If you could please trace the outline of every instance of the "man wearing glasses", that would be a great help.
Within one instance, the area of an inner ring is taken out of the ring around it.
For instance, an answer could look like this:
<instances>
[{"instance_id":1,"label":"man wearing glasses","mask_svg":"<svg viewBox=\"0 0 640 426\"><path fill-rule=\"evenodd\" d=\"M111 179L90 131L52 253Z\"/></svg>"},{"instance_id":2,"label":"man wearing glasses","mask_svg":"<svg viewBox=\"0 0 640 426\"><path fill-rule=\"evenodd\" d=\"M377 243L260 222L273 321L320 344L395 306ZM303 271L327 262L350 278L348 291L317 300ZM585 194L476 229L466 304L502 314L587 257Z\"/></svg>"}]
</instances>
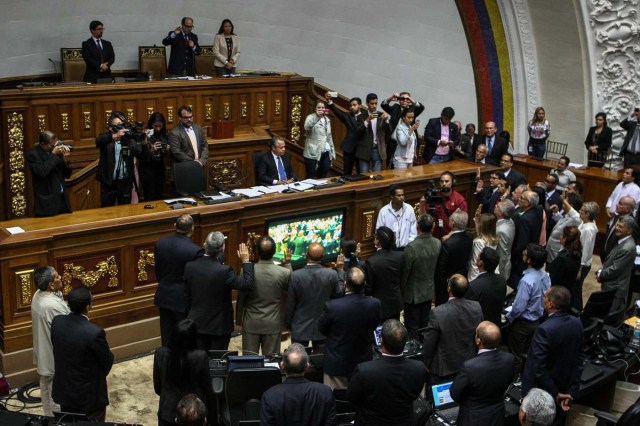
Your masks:
<instances>
[{"instance_id":1,"label":"man wearing glasses","mask_svg":"<svg viewBox=\"0 0 640 426\"><path fill-rule=\"evenodd\" d=\"M393 158L397 143L395 140L395 131L402 116L402 111L413 106L415 112L414 119L415 119L424 111L425 106L413 99L408 91L393 94L382 102L381 107L390 117L389 121L390 125L391 133L390 132L391 139L387 144L386 150L387 152L387 158ZM392 105L390 104L396 102Z\"/></svg>"},{"instance_id":2,"label":"man wearing glasses","mask_svg":"<svg viewBox=\"0 0 640 426\"><path fill-rule=\"evenodd\" d=\"M90 22L91 37L82 43L82 55L86 65L86 69L83 80L92 83L99 79L112 77L111 71L111 67L115 61L115 57L114 50L110 42L102 39L105 27L102 22L95 20Z\"/></svg>"},{"instance_id":3,"label":"man wearing glasses","mask_svg":"<svg viewBox=\"0 0 640 426\"><path fill-rule=\"evenodd\" d=\"M201 126L193 124L194 116L192 109L187 105L183 105L178 108L178 114L180 118L180 123L169 132L168 140L173 159L177 162L192 161L198 161L204 168L208 158L208 146L205 133Z\"/></svg>"},{"instance_id":4,"label":"man wearing glasses","mask_svg":"<svg viewBox=\"0 0 640 426\"><path fill-rule=\"evenodd\" d=\"M200 48L197 35L192 32L194 27L192 17L184 17L181 22L181 26L177 27L174 31L169 32L168 36L161 41L164 46L171 46L170 58L167 70L167 74L177 76L195 76L195 55L200 55Z\"/></svg>"}]
</instances>

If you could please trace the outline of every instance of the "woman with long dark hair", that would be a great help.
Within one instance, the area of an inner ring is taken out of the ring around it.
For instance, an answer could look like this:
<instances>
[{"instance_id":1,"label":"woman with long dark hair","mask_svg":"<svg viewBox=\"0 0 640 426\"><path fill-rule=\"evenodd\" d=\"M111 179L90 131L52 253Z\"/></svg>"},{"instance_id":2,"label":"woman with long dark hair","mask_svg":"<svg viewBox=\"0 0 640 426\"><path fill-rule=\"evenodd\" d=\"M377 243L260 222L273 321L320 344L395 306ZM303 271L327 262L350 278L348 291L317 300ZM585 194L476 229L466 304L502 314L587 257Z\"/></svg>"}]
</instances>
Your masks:
<instances>
[{"instance_id":1,"label":"woman with long dark hair","mask_svg":"<svg viewBox=\"0 0 640 426\"><path fill-rule=\"evenodd\" d=\"M606 113L600 112L595 115L595 126L590 127L589 131L585 140L585 146L588 152L588 166L602 168L607 160L606 155L612 144L612 129L607 124L607 118Z\"/></svg>"},{"instance_id":2,"label":"woman with long dark hair","mask_svg":"<svg viewBox=\"0 0 640 426\"><path fill-rule=\"evenodd\" d=\"M234 27L232 22L228 19L224 19L221 24L218 33L215 35L213 43L214 65L217 76L224 76L236 73L236 64L240 54L239 45L239 40L237 36L234 32Z\"/></svg>"},{"instance_id":3,"label":"woman with long dark hair","mask_svg":"<svg viewBox=\"0 0 640 426\"><path fill-rule=\"evenodd\" d=\"M168 153L168 136L165 117L160 112L153 112L149 118L147 125L147 129L150 134L148 137L148 144L144 146L138 162L139 175L145 201L157 200L162 198L165 179L165 157Z\"/></svg>"},{"instance_id":4,"label":"woman with long dark hair","mask_svg":"<svg viewBox=\"0 0 640 426\"><path fill-rule=\"evenodd\" d=\"M169 340L168 347L161 347L155 351L154 358L153 379L155 392L160 396L158 412L158 422L160 426L175 424L177 404L183 396L192 393L197 395L202 401L206 401L208 387L210 382L209 377L209 370L208 355L205 351L196 349L197 326L191 319L185 319L178 323Z\"/></svg>"}]
</instances>

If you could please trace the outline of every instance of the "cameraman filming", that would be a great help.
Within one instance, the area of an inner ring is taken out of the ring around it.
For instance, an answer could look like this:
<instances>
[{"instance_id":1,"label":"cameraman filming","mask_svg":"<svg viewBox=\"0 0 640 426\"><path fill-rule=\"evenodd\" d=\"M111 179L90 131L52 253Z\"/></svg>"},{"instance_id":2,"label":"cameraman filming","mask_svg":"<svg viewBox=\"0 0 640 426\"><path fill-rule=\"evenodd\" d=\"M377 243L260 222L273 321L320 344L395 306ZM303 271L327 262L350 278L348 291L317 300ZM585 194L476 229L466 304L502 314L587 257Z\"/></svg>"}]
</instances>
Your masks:
<instances>
[{"instance_id":1,"label":"cameraman filming","mask_svg":"<svg viewBox=\"0 0 640 426\"><path fill-rule=\"evenodd\" d=\"M28 154L28 162L30 167L33 184L34 200L34 212L36 217L53 216L62 213L70 213L71 209L65 185L65 178L69 178L72 172L70 157L72 146L62 144L54 133L48 130L40 133L38 144L31 149Z\"/></svg>"},{"instance_id":2,"label":"cameraman filming","mask_svg":"<svg viewBox=\"0 0 640 426\"><path fill-rule=\"evenodd\" d=\"M449 223L449 218L456 210L468 211L467 203L464 197L454 189L456 179L453 173L447 171L442 173L439 179L439 187L435 187L428 189L426 194L420 200L420 214L431 214L434 219L434 224L432 234L439 239L450 232Z\"/></svg>"},{"instance_id":3,"label":"cameraman filming","mask_svg":"<svg viewBox=\"0 0 640 426\"><path fill-rule=\"evenodd\" d=\"M96 146L100 151L100 156L96 178L100 183L100 201L101 207L114 206L116 202L120 205L130 204L132 191L134 183L134 156L139 155L147 142L146 135L142 129L127 124L124 115L118 111L114 111L108 121L108 131L99 135L96 139Z\"/></svg>"}]
</instances>

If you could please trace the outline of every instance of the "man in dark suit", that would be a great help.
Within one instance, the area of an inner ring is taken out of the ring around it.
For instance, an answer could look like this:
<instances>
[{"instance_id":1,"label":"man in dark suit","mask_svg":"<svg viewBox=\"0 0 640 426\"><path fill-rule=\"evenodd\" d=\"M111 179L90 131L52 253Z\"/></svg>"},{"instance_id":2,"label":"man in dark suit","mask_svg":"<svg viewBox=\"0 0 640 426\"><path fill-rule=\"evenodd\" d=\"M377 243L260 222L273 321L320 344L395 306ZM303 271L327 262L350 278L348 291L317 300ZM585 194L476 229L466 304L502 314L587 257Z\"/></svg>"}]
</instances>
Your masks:
<instances>
[{"instance_id":1,"label":"man in dark suit","mask_svg":"<svg viewBox=\"0 0 640 426\"><path fill-rule=\"evenodd\" d=\"M167 346L172 331L179 322L187 317L187 302L185 296L185 288L183 280L185 265L189 262L204 255L204 249L191 241L194 228L192 216L185 214L178 217L174 225L175 234L159 240L155 245L154 256L155 273L158 284L154 298L154 302L159 308L161 342L162 346Z\"/></svg>"},{"instance_id":2,"label":"man in dark suit","mask_svg":"<svg viewBox=\"0 0 640 426\"><path fill-rule=\"evenodd\" d=\"M461 425L502 425L505 413L504 395L515 375L514 357L510 353L502 352L497 350L501 340L501 334L499 326L489 321L482 321L476 330L475 341L478 348L478 355L464 362L450 389L451 398L460 403L457 423Z\"/></svg>"},{"instance_id":3,"label":"man in dark suit","mask_svg":"<svg viewBox=\"0 0 640 426\"><path fill-rule=\"evenodd\" d=\"M404 267L405 257L403 252L399 251L393 250L393 245L395 238L392 230L385 226L376 229L374 243L377 250L373 255L366 260L366 294L372 296L380 301L381 305L380 317L381 323L390 318L399 319L403 306L403 300L400 285Z\"/></svg>"},{"instance_id":4,"label":"man in dark suit","mask_svg":"<svg viewBox=\"0 0 640 426\"><path fill-rule=\"evenodd\" d=\"M208 234L204 244L206 255L186 264L185 268L184 277L187 301L187 317L196 323L198 334L198 348L204 350L227 350L234 324L233 320L232 289L248 292L252 290L254 285L254 266L249 259L249 254L246 244L240 243L237 253L242 262L242 271L241 275L236 275L231 267L222 263L220 259L224 252L225 246L225 236L220 232L215 231Z\"/></svg>"},{"instance_id":5,"label":"man in dark suit","mask_svg":"<svg viewBox=\"0 0 640 426\"><path fill-rule=\"evenodd\" d=\"M453 157L454 145L459 139L459 130L456 124L451 121L455 114L453 108L449 107L444 107L440 117L430 118L425 128L424 135L425 145L423 157L426 163L433 164L450 161Z\"/></svg>"},{"instance_id":6,"label":"man in dark suit","mask_svg":"<svg viewBox=\"0 0 640 426\"><path fill-rule=\"evenodd\" d=\"M121 111L113 111L108 120L108 131L99 135L96 139L96 147L100 150L100 154L96 177L100 184L100 207L114 206L116 202L120 205L130 204L134 181L134 157L142 152L143 146L148 144L147 138L139 142L131 137L129 131L126 127L126 120Z\"/></svg>"},{"instance_id":7,"label":"man in dark suit","mask_svg":"<svg viewBox=\"0 0 640 426\"><path fill-rule=\"evenodd\" d=\"M351 380L348 387L347 395L351 403L357 407L355 425L386 425L407 426L415 424L413 417L412 403L419 395L425 383L426 373L425 366L418 361L405 358L403 352L408 336L407 330L398 320L390 319L384 323L381 336L382 346L382 357L376 360L363 363L356 366Z\"/></svg>"},{"instance_id":8,"label":"man in dark suit","mask_svg":"<svg viewBox=\"0 0 640 426\"><path fill-rule=\"evenodd\" d=\"M623 216L631 216L636 205L636 201L630 196L624 196L618 200L615 209L615 215L608 221L605 237L602 242L600 253L600 257L603 262L606 260L609 254L618 243L618 238L616 235L616 224Z\"/></svg>"},{"instance_id":9,"label":"man in dark suit","mask_svg":"<svg viewBox=\"0 0 640 426\"><path fill-rule=\"evenodd\" d=\"M474 156L478 145L483 144L487 146L487 150L486 163L492 165L499 166L502 155L508 152L509 144L505 139L495 134L497 131L496 124L490 121L485 124L485 135L475 141L473 147Z\"/></svg>"},{"instance_id":10,"label":"man in dark suit","mask_svg":"<svg viewBox=\"0 0 640 426\"><path fill-rule=\"evenodd\" d=\"M380 302L376 299L364 295L364 273L360 268L354 267L347 270L345 284L345 296L340 298L328 301L325 305L323 311L318 320L318 329L327 339L324 354L324 383L332 388L339 387L346 387L354 368L358 364L372 359L373 332L380 321Z\"/></svg>"},{"instance_id":11,"label":"man in dark suit","mask_svg":"<svg viewBox=\"0 0 640 426\"><path fill-rule=\"evenodd\" d=\"M114 357L109 348L105 331L98 326L90 322L87 316L92 300L92 295L87 287L82 286L72 290L68 297L68 304L71 311L68 315L59 315L53 318L51 328L51 337L55 367L52 396L64 412L83 413L91 420L102 422L105 420L106 407L109 403L106 378L111 369Z\"/></svg>"},{"instance_id":12,"label":"man in dark suit","mask_svg":"<svg viewBox=\"0 0 640 426\"><path fill-rule=\"evenodd\" d=\"M197 35L192 32L194 26L192 17L182 17L181 26L170 32L162 41L163 46L171 46L170 58L167 70L167 74L181 76L195 76L195 55L200 55L200 48Z\"/></svg>"},{"instance_id":13,"label":"man in dark suit","mask_svg":"<svg viewBox=\"0 0 640 426\"><path fill-rule=\"evenodd\" d=\"M546 291L544 298L545 311L549 314L549 318L536 329L528 353L522 376L522 396L526 396L531 389L535 387L543 389L553 396L560 409L559 413L568 411L570 402L576 397L579 389L582 370L581 356L583 343L583 331L582 324L579 319L569 314L571 297L568 288L561 286L553 286Z\"/></svg>"},{"instance_id":14,"label":"man in dark suit","mask_svg":"<svg viewBox=\"0 0 640 426\"><path fill-rule=\"evenodd\" d=\"M458 372L463 362L472 357L475 353L474 344L474 337L476 328L483 319L481 305L477 302L463 298L468 289L467 279L463 275L454 274L447 282L449 300L445 303L436 307L431 311L428 325L424 335L424 343L423 347L424 361L430 375L432 384L442 383L451 380Z\"/></svg>"},{"instance_id":15,"label":"man in dark suit","mask_svg":"<svg viewBox=\"0 0 640 426\"><path fill-rule=\"evenodd\" d=\"M499 327L501 324L501 316L506 296L506 281L503 276L494 272L501 260L496 249L489 247L485 247L480 254L476 263L480 273L474 280L469 283L469 289L464 297L469 300L475 300L479 302L481 306L484 319L490 321Z\"/></svg>"},{"instance_id":16,"label":"man in dark suit","mask_svg":"<svg viewBox=\"0 0 640 426\"><path fill-rule=\"evenodd\" d=\"M104 29L104 25L99 21L95 20L90 22L90 29L92 37L82 43L82 55L86 65L86 69L83 80L87 82L95 83L97 79L108 78L112 78L111 67L115 60L115 56L112 44L108 41L102 39Z\"/></svg>"},{"instance_id":17,"label":"man in dark suit","mask_svg":"<svg viewBox=\"0 0 640 426\"><path fill-rule=\"evenodd\" d=\"M169 132L168 139L173 160L177 162L192 161L197 161L204 167L206 166L208 157L208 145L206 135L201 126L193 123L194 119L194 115L192 109L187 105L183 105L178 108L177 113L181 120L180 124L176 126Z\"/></svg>"},{"instance_id":18,"label":"man in dark suit","mask_svg":"<svg viewBox=\"0 0 640 426\"><path fill-rule=\"evenodd\" d=\"M318 329L317 320L322 311L326 301L333 297L337 297L341 292L341 288L344 281L344 272L326 268L322 264L322 259L324 255L324 247L318 243L311 243L307 250L307 264L304 268L293 271L291 284L288 291L287 306L287 312L285 323L287 329L291 330L291 338L293 343L300 343L304 346L308 346L311 340L315 352L323 352L326 337Z\"/></svg>"},{"instance_id":19,"label":"man in dark suit","mask_svg":"<svg viewBox=\"0 0 640 426\"><path fill-rule=\"evenodd\" d=\"M532 243L535 244L539 243L541 228L542 230L542 212L538 209L539 201L539 197L534 191L525 191L519 199L518 204L523 212L515 224L515 235L512 247L511 255L512 267L511 277L508 284L513 288L517 288L522 272L527 268L527 264L523 259L523 253L528 244Z\"/></svg>"},{"instance_id":20,"label":"man in dark suit","mask_svg":"<svg viewBox=\"0 0 640 426\"><path fill-rule=\"evenodd\" d=\"M478 171L478 179L474 196L480 205L481 204L483 213L493 213L496 204L501 198L506 188L506 181L504 175L501 171L492 171L489 180L490 188L484 188L484 182L479 177L480 175Z\"/></svg>"},{"instance_id":21,"label":"man in dark suit","mask_svg":"<svg viewBox=\"0 0 640 426\"><path fill-rule=\"evenodd\" d=\"M463 211L455 211L449 218L449 226L451 230L450 236L442 245L438 259L435 274L435 289L436 305L440 305L446 302L448 298L447 281L453 274L460 274L465 277L468 272L468 265L472 250L473 240L471 236L465 231L468 220L468 214Z\"/></svg>"},{"instance_id":22,"label":"man in dark suit","mask_svg":"<svg viewBox=\"0 0 640 426\"><path fill-rule=\"evenodd\" d=\"M633 237L633 233L637 226L632 216L623 216L618 219L615 232L618 242L607 256L600 270L596 272L596 278L602 285L602 290L608 290L615 289L616 291L613 303L610 312L614 312L626 305L626 300L631 276L634 271L634 260L636 256L636 243Z\"/></svg>"},{"instance_id":23,"label":"man in dark suit","mask_svg":"<svg viewBox=\"0 0 640 426\"><path fill-rule=\"evenodd\" d=\"M70 178L72 171L70 160L71 150L63 144L59 144L57 136L52 131L45 131L39 134L39 143L30 150L27 157L32 176L34 197L34 212L36 217L47 216L53 216L58 214L71 212L71 209L65 184L65 178Z\"/></svg>"},{"instance_id":24,"label":"man in dark suit","mask_svg":"<svg viewBox=\"0 0 640 426\"><path fill-rule=\"evenodd\" d=\"M328 107L334 114L347 128L347 132L341 144L341 148L343 152L343 175L352 175L353 171L353 167L356 163L356 149L360 140L364 137L366 130L364 124L365 115L361 111L362 103L360 98L356 97L350 99L350 113L346 113L338 109L333 102L329 92L326 96Z\"/></svg>"},{"instance_id":25,"label":"man in dark suit","mask_svg":"<svg viewBox=\"0 0 640 426\"><path fill-rule=\"evenodd\" d=\"M507 152L502 155L500 162L500 167L502 167L506 182L511 191L515 190L515 188L523 184L527 184L526 178L523 174L513 168L513 155Z\"/></svg>"},{"instance_id":26,"label":"man in dark suit","mask_svg":"<svg viewBox=\"0 0 640 426\"><path fill-rule=\"evenodd\" d=\"M364 122L365 130L364 136L358 140L358 145L356 149L356 155L358 162L359 172L363 174L371 171L376 172L383 170L383 162L387 160L387 137L390 132L389 125L390 116L385 112L381 112L377 110L378 104L378 96L374 93L369 93L366 98L367 109Z\"/></svg>"},{"instance_id":27,"label":"man in dark suit","mask_svg":"<svg viewBox=\"0 0 640 426\"><path fill-rule=\"evenodd\" d=\"M259 156L256 160L256 185L262 185L267 186L279 184L288 184L297 180L291 164L291 157L285 152L286 148L286 144L284 138L277 136L273 136L270 143L270 151Z\"/></svg>"},{"instance_id":28,"label":"man in dark suit","mask_svg":"<svg viewBox=\"0 0 640 426\"><path fill-rule=\"evenodd\" d=\"M632 113L630 118L625 118L619 125L627 132L625 138L621 147L619 155L623 156L625 169L640 163L640 126L638 126L638 120L640 120L640 108L636 107Z\"/></svg>"},{"instance_id":29,"label":"man in dark suit","mask_svg":"<svg viewBox=\"0 0 640 426\"><path fill-rule=\"evenodd\" d=\"M461 135L460 140L460 144L454 147L454 154L462 158L462 159L473 160L474 158L473 150L474 142L481 137L476 133L476 126L472 123L468 123L465 128L465 133Z\"/></svg>"},{"instance_id":30,"label":"man in dark suit","mask_svg":"<svg viewBox=\"0 0 640 426\"><path fill-rule=\"evenodd\" d=\"M320 383L308 381L304 376L305 370L309 367L308 356L303 346L298 343L293 343L285 350L280 366L287 376L283 383L275 386L266 391L262 396L260 407L260 424L266 426L323 426L335 424L336 410L335 399L330 388Z\"/></svg>"},{"instance_id":31,"label":"man in dark suit","mask_svg":"<svg viewBox=\"0 0 640 426\"><path fill-rule=\"evenodd\" d=\"M546 193L546 203L549 209L553 206L556 206L558 211L562 210L563 206L562 198L559 190L557 189L559 180L557 175L553 174L549 174L545 179Z\"/></svg>"}]
</instances>

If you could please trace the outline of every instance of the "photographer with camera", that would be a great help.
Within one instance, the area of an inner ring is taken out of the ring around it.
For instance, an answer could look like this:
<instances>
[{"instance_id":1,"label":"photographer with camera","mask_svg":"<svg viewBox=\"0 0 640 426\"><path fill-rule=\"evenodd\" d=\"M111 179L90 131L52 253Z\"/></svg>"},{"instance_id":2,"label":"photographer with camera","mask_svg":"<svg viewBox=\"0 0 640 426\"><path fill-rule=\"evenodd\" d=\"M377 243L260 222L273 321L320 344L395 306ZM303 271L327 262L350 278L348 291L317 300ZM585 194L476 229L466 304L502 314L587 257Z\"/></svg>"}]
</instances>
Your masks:
<instances>
[{"instance_id":1,"label":"photographer with camera","mask_svg":"<svg viewBox=\"0 0 640 426\"><path fill-rule=\"evenodd\" d=\"M165 159L169 153L168 136L165 117L159 112L153 112L149 118L146 129L147 137L149 143L143 147L138 163L139 176L144 198L144 201L158 200L162 198L165 180Z\"/></svg>"},{"instance_id":2,"label":"photographer with camera","mask_svg":"<svg viewBox=\"0 0 640 426\"><path fill-rule=\"evenodd\" d=\"M65 185L65 178L69 178L72 172L70 157L72 146L63 144L53 132L48 130L40 133L38 144L31 149L28 154L28 162L30 167L33 184L34 202L34 213L36 217L52 216L62 213L70 213L71 209Z\"/></svg>"},{"instance_id":3,"label":"photographer with camera","mask_svg":"<svg viewBox=\"0 0 640 426\"><path fill-rule=\"evenodd\" d=\"M133 125L128 124L123 114L118 111L114 111L109 118L107 132L100 134L96 139L96 146L100 151L100 155L96 179L100 182L100 201L101 207L114 206L116 202L120 205L131 203L131 196L134 182L134 157L141 154L143 147L148 143L146 135L142 128L142 123L137 123Z\"/></svg>"},{"instance_id":4,"label":"photographer with camera","mask_svg":"<svg viewBox=\"0 0 640 426\"><path fill-rule=\"evenodd\" d=\"M439 239L450 232L449 223L449 218L455 211L460 210L467 212L468 208L465 198L454 189L456 179L453 173L447 171L442 173L439 179L439 186L435 186L432 181L426 193L420 200L420 214L430 214L434 217L433 235Z\"/></svg>"}]
</instances>

